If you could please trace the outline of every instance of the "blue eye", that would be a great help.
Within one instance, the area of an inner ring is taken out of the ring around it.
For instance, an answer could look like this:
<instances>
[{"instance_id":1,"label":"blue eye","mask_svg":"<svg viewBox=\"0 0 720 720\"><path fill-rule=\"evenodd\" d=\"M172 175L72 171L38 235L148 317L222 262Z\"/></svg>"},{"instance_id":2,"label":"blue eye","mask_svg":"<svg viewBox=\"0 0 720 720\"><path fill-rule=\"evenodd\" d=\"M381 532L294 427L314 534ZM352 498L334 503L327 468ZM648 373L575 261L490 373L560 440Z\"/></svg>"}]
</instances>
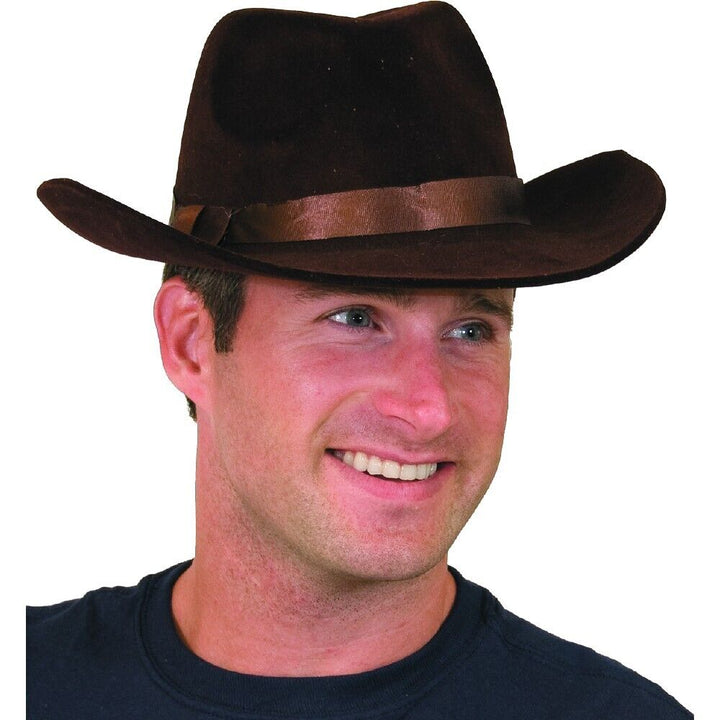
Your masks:
<instances>
[{"instance_id":1,"label":"blue eye","mask_svg":"<svg viewBox=\"0 0 720 720\"><path fill-rule=\"evenodd\" d=\"M360 328L371 327L373 322L369 312L362 308L348 308L334 313L328 316L328 320L354 328Z\"/></svg>"},{"instance_id":2,"label":"blue eye","mask_svg":"<svg viewBox=\"0 0 720 720\"><path fill-rule=\"evenodd\" d=\"M491 339L493 335L492 329L486 324L479 322L472 322L460 325L447 332L446 337L454 338L473 343L479 343Z\"/></svg>"}]
</instances>

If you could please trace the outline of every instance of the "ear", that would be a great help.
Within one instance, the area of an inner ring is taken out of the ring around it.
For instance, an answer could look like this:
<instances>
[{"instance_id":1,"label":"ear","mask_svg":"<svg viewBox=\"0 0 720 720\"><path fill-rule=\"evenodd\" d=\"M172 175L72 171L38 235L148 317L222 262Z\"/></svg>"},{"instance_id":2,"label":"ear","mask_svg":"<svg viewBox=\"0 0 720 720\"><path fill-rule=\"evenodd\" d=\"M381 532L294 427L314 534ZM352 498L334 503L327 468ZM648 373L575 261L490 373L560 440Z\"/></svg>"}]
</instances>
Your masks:
<instances>
[{"instance_id":1,"label":"ear","mask_svg":"<svg viewBox=\"0 0 720 720\"><path fill-rule=\"evenodd\" d=\"M184 282L178 277L173 277L163 283L157 295L154 306L154 315L160 346L162 360L166 373L173 384L197 405L202 405L205 397L209 369L210 353L214 352L214 336L212 319L199 296L188 289Z\"/></svg>"}]
</instances>

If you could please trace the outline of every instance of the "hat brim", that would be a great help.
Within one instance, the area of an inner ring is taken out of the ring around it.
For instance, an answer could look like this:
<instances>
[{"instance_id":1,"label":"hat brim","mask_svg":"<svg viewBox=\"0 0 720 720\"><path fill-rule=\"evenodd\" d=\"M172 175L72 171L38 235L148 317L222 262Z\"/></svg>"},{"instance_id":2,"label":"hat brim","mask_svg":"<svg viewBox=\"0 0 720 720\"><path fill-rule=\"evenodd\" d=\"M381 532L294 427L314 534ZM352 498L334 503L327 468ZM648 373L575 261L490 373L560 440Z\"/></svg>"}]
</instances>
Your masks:
<instances>
[{"instance_id":1,"label":"hat brim","mask_svg":"<svg viewBox=\"0 0 720 720\"><path fill-rule=\"evenodd\" d=\"M271 275L317 282L361 284L397 284L422 287L514 287L551 284L585 277L605 270L625 258L645 241L661 218L665 205L665 190L657 174L649 166L621 150L599 154L552 171L525 184L526 208L530 224L495 224L386 235L287 242L249 243L230 247L213 246L136 211L71 179L47 180L38 189L38 197L59 220L81 236L105 248L126 255L173 264L255 274Z\"/></svg>"}]
</instances>

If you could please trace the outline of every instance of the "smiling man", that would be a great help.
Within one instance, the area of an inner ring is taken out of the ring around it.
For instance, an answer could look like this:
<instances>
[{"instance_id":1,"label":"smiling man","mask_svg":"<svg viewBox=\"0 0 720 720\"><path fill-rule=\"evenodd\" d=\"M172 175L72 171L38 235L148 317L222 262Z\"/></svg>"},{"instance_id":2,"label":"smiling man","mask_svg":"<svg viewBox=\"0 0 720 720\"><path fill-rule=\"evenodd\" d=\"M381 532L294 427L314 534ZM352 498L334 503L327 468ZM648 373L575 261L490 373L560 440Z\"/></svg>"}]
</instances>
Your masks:
<instances>
[{"instance_id":1,"label":"smiling man","mask_svg":"<svg viewBox=\"0 0 720 720\"><path fill-rule=\"evenodd\" d=\"M200 61L183 136L171 223L166 226L71 180L52 180L40 186L39 197L60 220L85 237L111 250L167 263L154 309L164 367L171 381L185 395L197 427L196 554L192 561L146 578L133 588L102 589L54 607L30 609L28 639L28 715L32 718L539 718L686 718L691 716L658 686L586 648L555 638L505 610L492 595L447 566L448 550L490 486L500 460L507 410L514 288L580 278L607 269L638 247L651 233L664 211L664 187L651 167L620 151L590 157L524 184L516 174L500 100L483 56L461 16L445 3L426 3L355 19L270 10L239 11L224 18L211 33Z\"/></svg>"},{"instance_id":2,"label":"smiling man","mask_svg":"<svg viewBox=\"0 0 720 720\"><path fill-rule=\"evenodd\" d=\"M156 312L165 366L173 382L195 403L198 426L197 508L198 524L196 557L174 588L173 609L181 634L199 655L224 668L256 674L335 675L361 672L399 659L422 647L436 632L452 605L456 585L446 566L446 552L489 486L499 461L507 407L512 292L508 290L387 293L332 290L295 281L251 276L246 283L244 303L230 353L215 353L212 321L199 298L178 277L166 281L158 296Z\"/></svg>"}]
</instances>

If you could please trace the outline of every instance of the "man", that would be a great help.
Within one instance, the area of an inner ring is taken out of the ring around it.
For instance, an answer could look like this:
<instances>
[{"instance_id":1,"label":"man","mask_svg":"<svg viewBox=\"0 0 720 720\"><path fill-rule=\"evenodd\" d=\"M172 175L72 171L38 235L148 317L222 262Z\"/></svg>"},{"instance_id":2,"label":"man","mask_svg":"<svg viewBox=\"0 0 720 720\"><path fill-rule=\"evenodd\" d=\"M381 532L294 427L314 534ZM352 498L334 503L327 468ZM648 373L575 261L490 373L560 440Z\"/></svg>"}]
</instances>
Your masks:
<instances>
[{"instance_id":1,"label":"man","mask_svg":"<svg viewBox=\"0 0 720 720\"><path fill-rule=\"evenodd\" d=\"M616 264L648 237L664 210L664 188L651 168L623 153L606 153L574 163L524 185L518 181L495 85L471 34L455 11L443 4L426 4L356 20L250 10L225 17L208 40L191 95L170 228L71 181L50 181L40 188L40 198L69 227L108 249L169 263L154 311L166 373L187 398L198 425L196 559L125 590L99 591L79 601L33 612L29 649L30 716L144 716L150 707L156 717L254 716L523 717L688 717L660 688L594 654L543 633L503 610L491 595L447 570L447 551L486 491L497 467L506 422L513 288L584 277Z\"/></svg>"}]
</instances>

